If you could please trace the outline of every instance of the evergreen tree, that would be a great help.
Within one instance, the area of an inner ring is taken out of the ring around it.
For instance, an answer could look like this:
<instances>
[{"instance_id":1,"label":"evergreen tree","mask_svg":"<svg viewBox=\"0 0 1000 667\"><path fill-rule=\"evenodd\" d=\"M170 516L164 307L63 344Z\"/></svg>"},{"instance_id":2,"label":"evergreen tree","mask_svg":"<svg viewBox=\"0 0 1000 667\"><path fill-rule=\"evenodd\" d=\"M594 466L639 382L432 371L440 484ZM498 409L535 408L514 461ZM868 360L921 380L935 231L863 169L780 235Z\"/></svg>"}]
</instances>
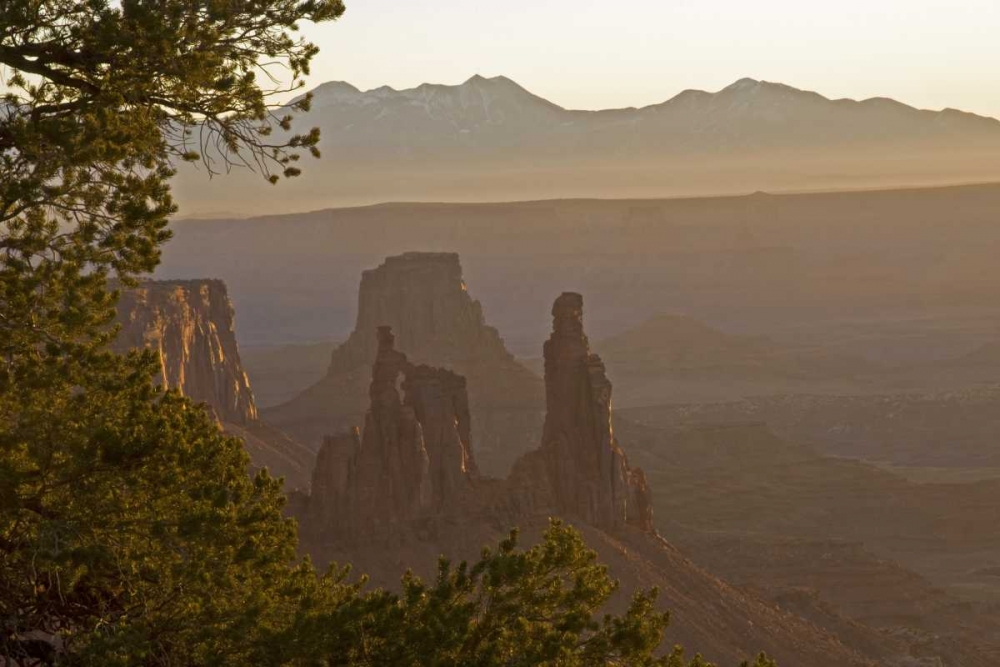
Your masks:
<instances>
[{"instance_id":1,"label":"evergreen tree","mask_svg":"<svg viewBox=\"0 0 1000 667\"><path fill-rule=\"evenodd\" d=\"M176 161L199 161L211 171L239 164L254 165L265 177L294 176L300 149L316 153L317 131L268 143L273 128L290 128L290 114L277 117L268 101L281 87L264 87L271 61L298 87L317 48L294 36L297 22L331 20L342 14L341 0L10 0L0 4L0 64L5 67L5 91L0 106L0 658L78 664L238 664L256 632L265 630L285 600L296 600L296 587L314 585L305 568L293 570L294 526L281 518L279 486L265 475L249 480L241 443L223 436L204 412L178 396L161 394L150 379L159 361L142 352L119 358L108 351L116 295L107 284L111 276L126 284L156 266L173 205L168 185ZM290 111L308 108L305 96Z\"/></svg>"},{"instance_id":2,"label":"evergreen tree","mask_svg":"<svg viewBox=\"0 0 1000 667\"><path fill-rule=\"evenodd\" d=\"M333 568L327 579L340 585L322 589L334 593L335 603L304 604L291 626L267 645L294 650L279 657L298 667L337 665L368 667L391 665L401 667L592 667L618 665L637 667L713 667L699 656L688 662L679 648L667 656L658 653L670 615L656 609L656 590L636 592L622 615L601 614L618 585L575 529L553 521L540 543L526 550L518 549L516 530L494 550L485 549L477 563L454 565L443 558L432 585L409 573L403 577L400 595L378 590L363 595L362 582L345 595L346 570ZM278 655L260 655L261 664L276 664ZM776 667L762 656L752 667Z\"/></svg>"}]
</instances>

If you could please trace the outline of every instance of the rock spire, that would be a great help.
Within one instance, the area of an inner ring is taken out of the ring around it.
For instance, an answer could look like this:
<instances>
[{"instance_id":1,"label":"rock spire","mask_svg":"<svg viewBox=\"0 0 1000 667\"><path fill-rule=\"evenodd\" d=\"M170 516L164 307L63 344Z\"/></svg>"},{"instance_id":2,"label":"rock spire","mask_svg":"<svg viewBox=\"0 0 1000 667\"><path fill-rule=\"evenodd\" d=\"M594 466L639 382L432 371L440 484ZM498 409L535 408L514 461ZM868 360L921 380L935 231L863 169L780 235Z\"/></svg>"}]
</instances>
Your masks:
<instances>
[{"instance_id":1,"label":"rock spire","mask_svg":"<svg viewBox=\"0 0 1000 667\"><path fill-rule=\"evenodd\" d=\"M471 425L465 379L449 371L410 363L405 354L395 348L395 337L390 326L377 328L377 353L372 369L369 391L370 407L365 416L363 434L356 429L346 434L326 438L317 458L306 514L306 528L327 538L331 536L357 536L361 533L382 534L395 524L441 512L469 488L478 475L470 443Z\"/></svg>"},{"instance_id":2,"label":"rock spire","mask_svg":"<svg viewBox=\"0 0 1000 667\"><path fill-rule=\"evenodd\" d=\"M546 399L546 414L541 449L544 456L557 506L561 511L578 516L594 526L612 529L628 524L647 530L652 530L651 506L644 473L630 468L626 456L614 437L611 410L612 384L607 378L604 365L599 356L590 352L588 340L583 329L583 299L580 294L566 292L556 299L552 309L553 331L544 348Z\"/></svg>"}]
</instances>

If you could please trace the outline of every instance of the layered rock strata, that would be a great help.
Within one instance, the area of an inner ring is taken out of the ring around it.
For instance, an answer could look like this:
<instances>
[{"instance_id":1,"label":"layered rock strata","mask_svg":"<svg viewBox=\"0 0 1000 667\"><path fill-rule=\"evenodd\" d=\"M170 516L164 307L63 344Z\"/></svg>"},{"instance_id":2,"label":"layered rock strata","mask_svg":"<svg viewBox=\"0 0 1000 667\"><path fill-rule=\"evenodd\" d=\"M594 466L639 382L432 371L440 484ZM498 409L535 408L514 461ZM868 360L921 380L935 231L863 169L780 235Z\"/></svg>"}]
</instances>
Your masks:
<instances>
[{"instance_id":1,"label":"layered rock strata","mask_svg":"<svg viewBox=\"0 0 1000 667\"><path fill-rule=\"evenodd\" d=\"M248 378L242 367L235 335L234 313L224 282L217 280L194 280L190 281L147 281L137 288L122 292L118 307L118 323L122 326L114 345L119 352L135 348L151 348L158 352L162 362L159 380L165 387L178 390L193 400L210 406L222 421L245 425L258 419L258 412Z\"/></svg>"},{"instance_id":2,"label":"layered rock strata","mask_svg":"<svg viewBox=\"0 0 1000 667\"><path fill-rule=\"evenodd\" d=\"M121 353L134 349L147 348L158 352L161 363L157 381L164 387L177 390L198 403L206 405L229 433L243 439L255 468L267 467L275 475L284 477L290 488L307 486L314 455L308 449L260 419L250 382L241 361L235 333L235 314L224 283L218 280L189 280L185 281L146 281L136 288L122 291L118 305L116 322L121 327L112 348Z\"/></svg>"}]
</instances>

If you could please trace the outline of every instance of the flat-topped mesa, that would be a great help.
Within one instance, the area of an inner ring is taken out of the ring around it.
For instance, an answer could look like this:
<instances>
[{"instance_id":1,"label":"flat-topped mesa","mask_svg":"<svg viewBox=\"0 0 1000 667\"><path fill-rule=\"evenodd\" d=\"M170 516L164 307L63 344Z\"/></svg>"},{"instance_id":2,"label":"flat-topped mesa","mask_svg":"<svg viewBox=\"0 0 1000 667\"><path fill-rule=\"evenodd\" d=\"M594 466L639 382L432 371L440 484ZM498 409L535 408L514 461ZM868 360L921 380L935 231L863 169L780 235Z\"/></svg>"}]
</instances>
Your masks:
<instances>
[{"instance_id":1,"label":"flat-topped mesa","mask_svg":"<svg viewBox=\"0 0 1000 667\"><path fill-rule=\"evenodd\" d=\"M486 325L481 304L470 296L464 283L459 256L455 253L408 252L398 256L388 257L378 268L363 271L359 292L358 313L355 328L347 342L336 350L331 358L330 373L354 370L359 365L371 364L377 352L376 342L369 333L378 326L388 325L395 331L400 349L406 350L409 356L418 361L450 366L456 363L489 360L508 362L514 360L506 349L496 329Z\"/></svg>"},{"instance_id":2,"label":"flat-topped mesa","mask_svg":"<svg viewBox=\"0 0 1000 667\"><path fill-rule=\"evenodd\" d=\"M252 423L258 419L257 409L247 376L241 364L234 328L234 313L224 282L217 280L191 280L187 281L148 281L133 289L123 291L118 306L117 323L122 326L113 348L121 352L136 348L150 348L158 351L161 361L160 383L167 388L177 389L193 400L210 405L221 421L241 425Z\"/></svg>"},{"instance_id":3,"label":"flat-topped mesa","mask_svg":"<svg viewBox=\"0 0 1000 667\"><path fill-rule=\"evenodd\" d=\"M264 410L267 419L317 450L326 434L340 432L362 422L370 404L369 373L379 354L380 340L371 334L380 326L390 326L395 336L395 348L404 351L411 363L448 369L468 379L468 401L477 418L472 432L478 444L477 463L483 473L504 476L514 460L534 442L542 422L543 381L513 358L496 329L486 323L482 305L471 296L462 277L462 267L457 253L409 252L386 258L378 267L363 272L358 295L358 312L355 328L346 341L332 352L326 376L288 402Z\"/></svg>"},{"instance_id":4,"label":"flat-topped mesa","mask_svg":"<svg viewBox=\"0 0 1000 667\"><path fill-rule=\"evenodd\" d=\"M395 349L395 338L390 326L377 328L377 352L369 391L370 407L366 414L363 435L356 429L349 434L326 438L319 452L312 482L312 492L304 510L304 532L321 541L336 537L356 537L368 533L382 536L387 528L408 520L450 512L456 500L479 475L472 454L470 438L471 425L465 379L449 371L411 364L405 354Z\"/></svg>"},{"instance_id":5,"label":"flat-topped mesa","mask_svg":"<svg viewBox=\"0 0 1000 667\"><path fill-rule=\"evenodd\" d=\"M611 410L612 385L606 375L604 365L599 356L590 353L588 341L583 329L583 298L579 293L565 293L556 299L552 310L553 331L544 348L546 399L547 408L541 449L558 509L598 527L614 530L627 524L652 531L651 503L644 473L631 469L613 434Z\"/></svg>"}]
</instances>

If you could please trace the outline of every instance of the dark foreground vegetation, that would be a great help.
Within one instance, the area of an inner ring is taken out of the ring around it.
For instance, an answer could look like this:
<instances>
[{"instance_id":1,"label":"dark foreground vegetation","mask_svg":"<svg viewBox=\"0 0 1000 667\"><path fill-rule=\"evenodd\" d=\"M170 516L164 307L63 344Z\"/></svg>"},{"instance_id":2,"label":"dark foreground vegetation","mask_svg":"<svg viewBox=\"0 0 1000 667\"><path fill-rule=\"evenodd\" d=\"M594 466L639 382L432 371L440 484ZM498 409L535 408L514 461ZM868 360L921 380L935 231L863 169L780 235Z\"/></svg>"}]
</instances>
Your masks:
<instances>
[{"instance_id":1,"label":"dark foreground vegetation","mask_svg":"<svg viewBox=\"0 0 1000 667\"><path fill-rule=\"evenodd\" d=\"M109 349L116 296L109 279L129 285L156 266L174 206L168 185L175 160L198 161L210 172L251 165L272 181L295 176L301 150L318 155L316 131L271 144L270 127L289 128L291 118L272 114L269 61L297 85L317 49L293 36L296 22L335 20L344 10L339 0L87 0L9 0L0 7L0 60L9 75L0 114L0 666L39 665L670 665L705 665L659 647L668 616L654 609L655 591L638 591L622 616L599 616L616 585L575 531L555 521L539 545L519 550L514 533L472 565L443 563L432 583L405 576L398 593L370 589L341 566L319 574L296 554L296 525L282 516L281 485L264 471L250 478L241 441L225 436L210 415L181 396L158 389L152 381L158 362L149 353L113 354ZM291 110L308 108L306 97Z\"/></svg>"}]
</instances>

